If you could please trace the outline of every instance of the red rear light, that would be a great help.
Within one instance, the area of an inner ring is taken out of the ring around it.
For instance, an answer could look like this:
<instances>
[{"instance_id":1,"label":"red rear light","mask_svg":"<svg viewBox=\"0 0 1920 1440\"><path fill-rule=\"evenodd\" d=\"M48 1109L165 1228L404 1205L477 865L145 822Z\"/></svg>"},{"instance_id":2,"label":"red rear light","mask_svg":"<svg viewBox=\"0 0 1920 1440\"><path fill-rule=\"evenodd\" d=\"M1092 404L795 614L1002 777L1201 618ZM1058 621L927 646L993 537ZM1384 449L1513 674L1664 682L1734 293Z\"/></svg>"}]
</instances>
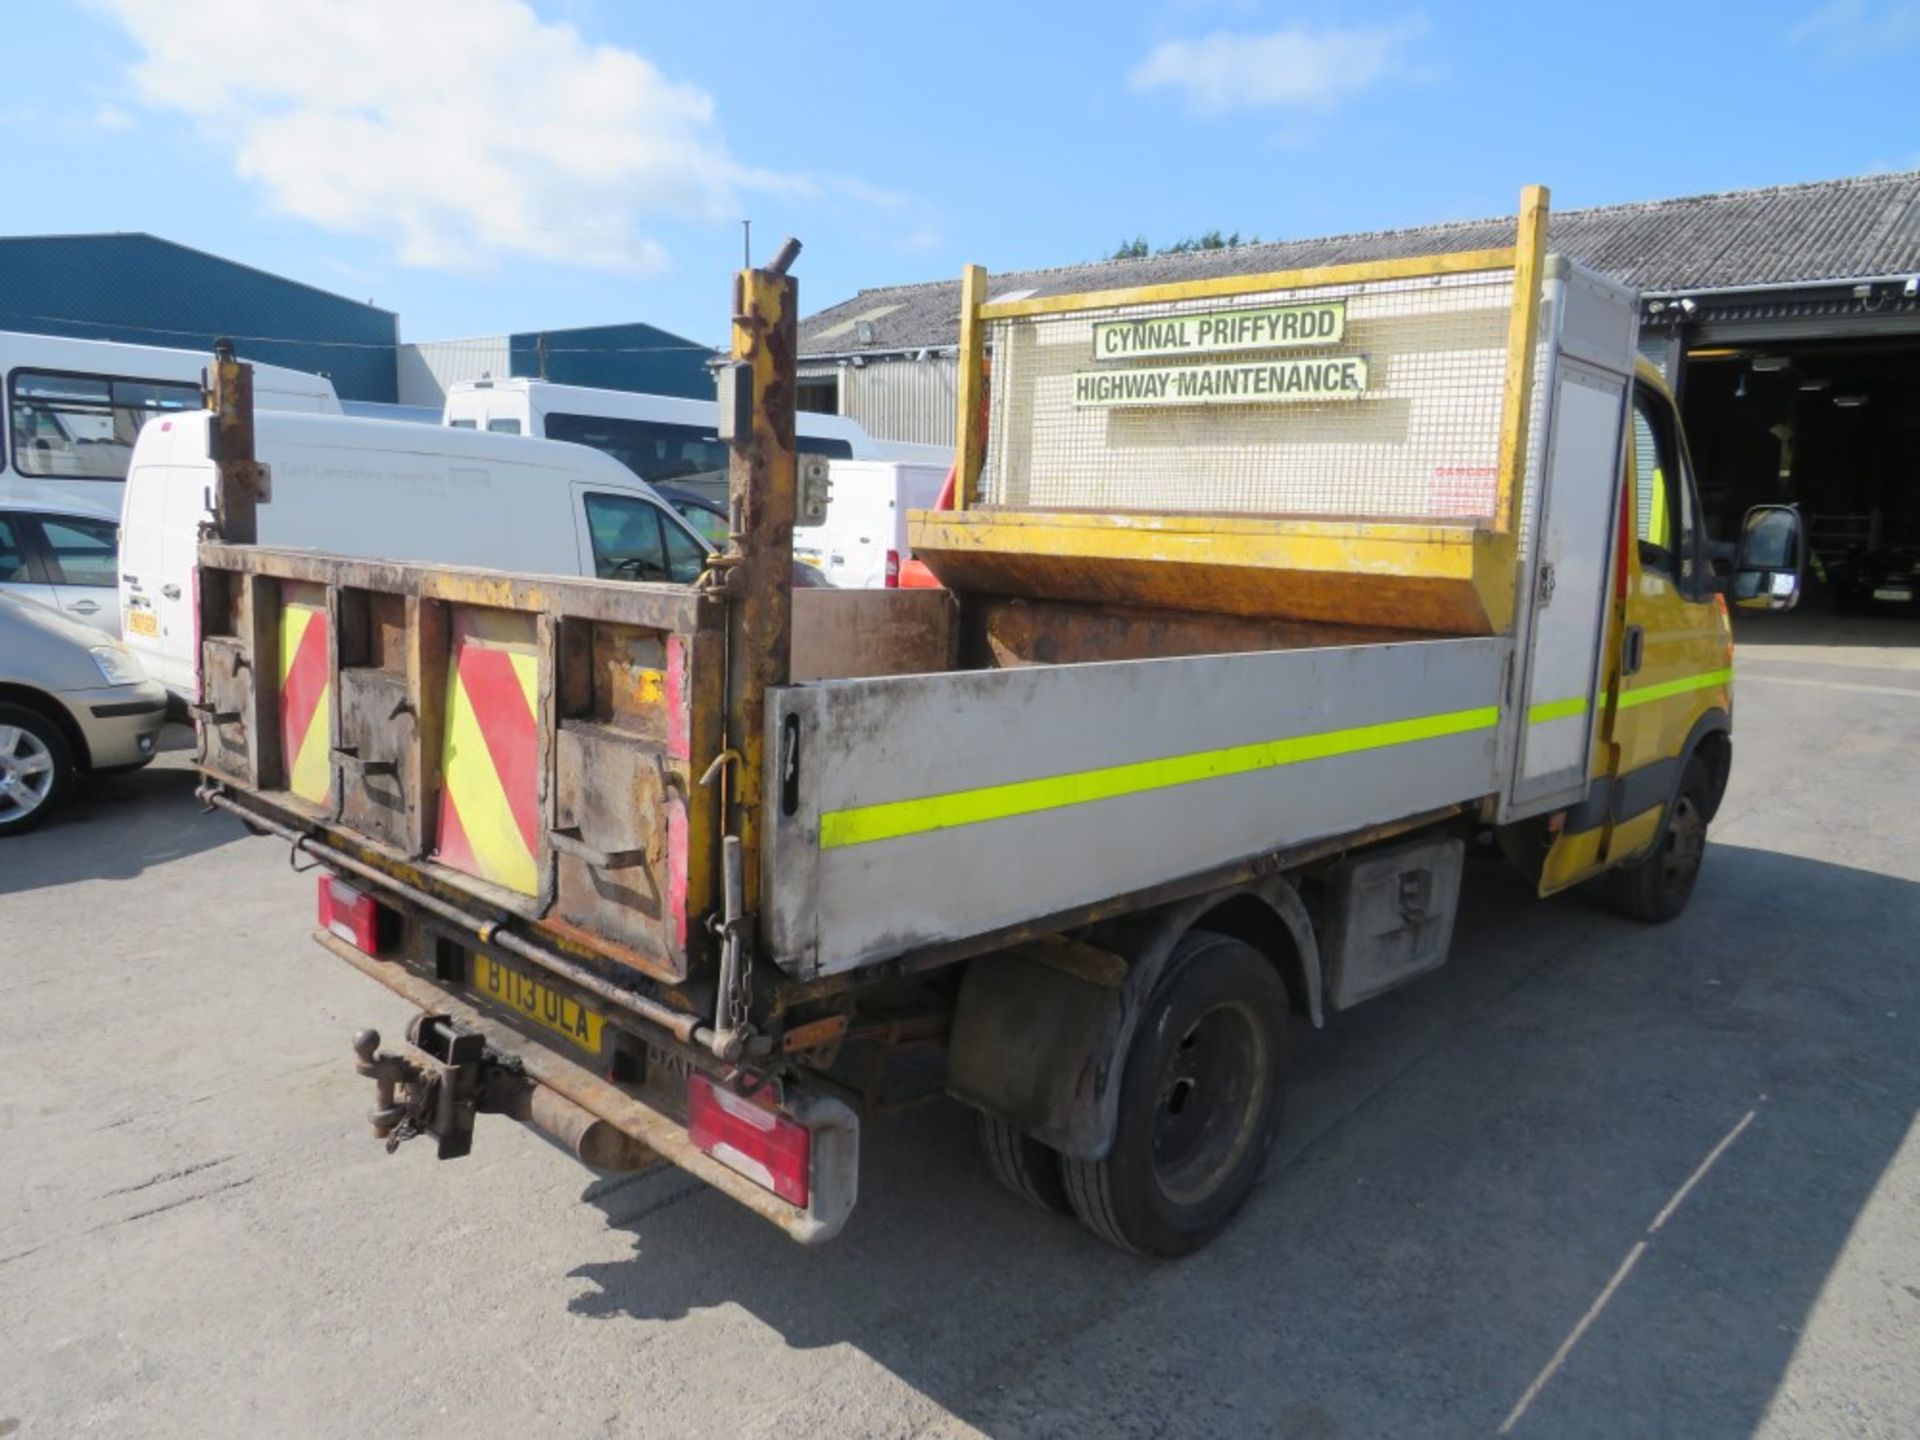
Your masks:
<instances>
[{"instance_id":1,"label":"red rear light","mask_svg":"<svg viewBox=\"0 0 1920 1440\"><path fill-rule=\"evenodd\" d=\"M688 1134L694 1146L798 1208L807 1207L810 1191L811 1131L792 1118L756 1100L739 1096L696 1072L688 1080Z\"/></svg>"},{"instance_id":2,"label":"red rear light","mask_svg":"<svg viewBox=\"0 0 1920 1440\"><path fill-rule=\"evenodd\" d=\"M335 876L322 874L318 879L317 892L318 923L324 929L369 955L379 955L392 930L392 916L369 895Z\"/></svg>"},{"instance_id":3,"label":"red rear light","mask_svg":"<svg viewBox=\"0 0 1920 1440\"><path fill-rule=\"evenodd\" d=\"M898 588L900 584L901 566L901 557L897 550L889 549L886 553L885 578L884 584L886 588Z\"/></svg>"}]
</instances>

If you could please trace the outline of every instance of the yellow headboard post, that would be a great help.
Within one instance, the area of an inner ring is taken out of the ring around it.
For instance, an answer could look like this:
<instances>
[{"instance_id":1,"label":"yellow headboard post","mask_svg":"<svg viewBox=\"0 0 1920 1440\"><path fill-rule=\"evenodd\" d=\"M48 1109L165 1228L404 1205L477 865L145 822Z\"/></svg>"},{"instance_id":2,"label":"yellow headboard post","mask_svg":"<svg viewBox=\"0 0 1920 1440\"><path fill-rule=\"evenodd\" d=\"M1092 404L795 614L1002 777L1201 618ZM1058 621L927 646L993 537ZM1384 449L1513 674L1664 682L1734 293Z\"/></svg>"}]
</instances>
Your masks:
<instances>
[{"instance_id":1,"label":"yellow headboard post","mask_svg":"<svg viewBox=\"0 0 1920 1440\"><path fill-rule=\"evenodd\" d=\"M1545 186L1533 185L1523 188L1513 262L1514 284L1507 345L1508 360L1504 384L1494 525L1498 531L1512 532L1518 529L1523 466L1526 458L1541 281L1549 218L1549 191Z\"/></svg>"},{"instance_id":2,"label":"yellow headboard post","mask_svg":"<svg viewBox=\"0 0 1920 1440\"><path fill-rule=\"evenodd\" d=\"M969 265L964 268L961 285L961 309L956 398L956 435L954 509L967 510L977 495L986 442L984 406L985 368L985 330L980 311L986 299L987 273L983 266Z\"/></svg>"}]
</instances>

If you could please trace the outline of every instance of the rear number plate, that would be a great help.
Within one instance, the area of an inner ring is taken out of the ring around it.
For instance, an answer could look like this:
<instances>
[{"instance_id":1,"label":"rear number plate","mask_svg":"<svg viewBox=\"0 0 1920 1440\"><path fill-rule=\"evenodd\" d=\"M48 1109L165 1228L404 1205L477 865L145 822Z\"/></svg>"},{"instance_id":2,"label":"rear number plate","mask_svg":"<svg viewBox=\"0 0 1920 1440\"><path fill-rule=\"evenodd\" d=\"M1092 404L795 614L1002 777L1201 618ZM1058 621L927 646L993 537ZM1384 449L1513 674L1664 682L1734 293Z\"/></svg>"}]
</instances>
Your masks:
<instances>
[{"instance_id":1,"label":"rear number plate","mask_svg":"<svg viewBox=\"0 0 1920 1440\"><path fill-rule=\"evenodd\" d=\"M130 609L126 618L127 628L130 632L157 638L158 632L157 617L150 611Z\"/></svg>"},{"instance_id":2,"label":"rear number plate","mask_svg":"<svg viewBox=\"0 0 1920 1440\"><path fill-rule=\"evenodd\" d=\"M483 955L473 955L473 986L480 994L562 1036L589 1053L600 1054L602 1040L603 1016L524 972Z\"/></svg>"},{"instance_id":3,"label":"rear number plate","mask_svg":"<svg viewBox=\"0 0 1920 1440\"><path fill-rule=\"evenodd\" d=\"M1872 593L1875 600L1905 602L1913 599L1913 592L1907 588L1886 587L1875 589Z\"/></svg>"}]
</instances>

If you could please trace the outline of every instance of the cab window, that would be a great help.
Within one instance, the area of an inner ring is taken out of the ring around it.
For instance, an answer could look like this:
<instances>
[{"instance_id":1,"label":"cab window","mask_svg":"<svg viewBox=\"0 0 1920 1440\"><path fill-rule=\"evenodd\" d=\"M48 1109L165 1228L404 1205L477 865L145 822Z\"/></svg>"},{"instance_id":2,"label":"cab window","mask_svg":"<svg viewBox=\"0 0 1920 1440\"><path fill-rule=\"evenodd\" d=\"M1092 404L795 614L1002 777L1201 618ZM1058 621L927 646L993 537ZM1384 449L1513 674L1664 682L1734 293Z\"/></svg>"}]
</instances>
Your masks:
<instances>
[{"instance_id":1,"label":"cab window","mask_svg":"<svg viewBox=\"0 0 1920 1440\"><path fill-rule=\"evenodd\" d=\"M1633 410L1633 467L1637 534L1642 570L1662 572L1690 596L1701 587L1697 513L1692 488L1670 408L1655 393L1638 387Z\"/></svg>"},{"instance_id":2,"label":"cab window","mask_svg":"<svg viewBox=\"0 0 1920 1440\"><path fill-rule=\"evenodd\" d=\"M653 503L637 497L612 494L588 494L584 500L597 577L601 578L687 584L698 578L705 561L705 551Z\"/></svg>"}]
</instances>

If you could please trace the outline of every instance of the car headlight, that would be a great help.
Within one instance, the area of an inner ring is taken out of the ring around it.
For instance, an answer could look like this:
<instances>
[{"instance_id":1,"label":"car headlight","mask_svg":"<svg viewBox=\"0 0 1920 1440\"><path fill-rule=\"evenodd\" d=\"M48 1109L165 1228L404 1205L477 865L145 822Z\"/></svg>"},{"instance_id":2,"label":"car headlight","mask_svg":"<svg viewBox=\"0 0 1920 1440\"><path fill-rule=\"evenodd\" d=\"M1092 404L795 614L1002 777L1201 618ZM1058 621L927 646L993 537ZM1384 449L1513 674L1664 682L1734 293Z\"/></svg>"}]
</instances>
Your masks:
<instances>
[{"instance_id":1,"label":"car headlight","mask_svg":"<svg viewBox=\"0 0 1920 1440\"><path fill-rule=\"evenodd\" d=\"M111 685L123 685L143 682L147 677L139 662L129 651L117 646L99 646L91 649L90 653L104 679Z\"/></svg>"}]
</instances>

